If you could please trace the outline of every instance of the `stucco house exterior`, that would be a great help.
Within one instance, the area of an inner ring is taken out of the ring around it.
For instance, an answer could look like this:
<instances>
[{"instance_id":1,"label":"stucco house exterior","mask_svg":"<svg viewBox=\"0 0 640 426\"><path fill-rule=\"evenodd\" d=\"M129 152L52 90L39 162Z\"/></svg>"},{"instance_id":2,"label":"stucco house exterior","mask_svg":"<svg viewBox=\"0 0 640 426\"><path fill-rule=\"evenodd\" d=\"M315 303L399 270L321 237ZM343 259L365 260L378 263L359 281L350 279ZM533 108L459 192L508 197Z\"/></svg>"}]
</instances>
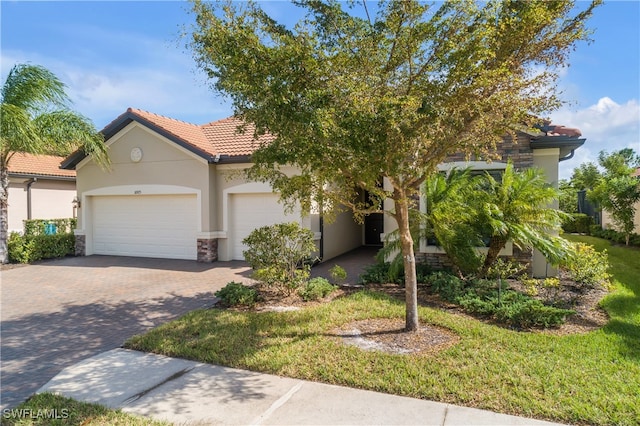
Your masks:
<instances>
[{"instance_id":1,"label":"stucco house exterior","mask_svg":"<svg viewBox=\"0 0 640 426\"><path fill-rule=\"evenodd\" d=\"M356 223L350 212L341 213L332 224L325 224L318 213L303 214L299 209L287 213L279 201L279 197L267 183L247 181L241 171L250 167L251 153L263 143L268 143L271 136L266 135L254 141L251 127L242 135L235 130L241 123L233 117L202 125L188 123L137 109L130 108L103 129L112 164L109 171L103 170L80 152L71 155L62 164L63 169L76 170L78 198L81 202L76 233L76 250L78 255L101 254L186 259L208 262L242 259L242 240L255 228L285 221L296 221L314 232L320 259L327 260L363 245L380 245L384 235L394 229L393 221L381 215L370 215L363 224ZM574 135L552 134L550 128L534 135L521 133L516 144L506 139L500 148L502 161L466 163L462 156L450 158L457 165L469 165L481 168L503 168L510 157L518 168L536 166L544 169L553 184L557 185L558 161L571 155L585 141ZM422 246L422 258L438 258L437 248Z\"/></svg>"},{"instance_id":2,"label":"stucco house exterior","mask_svg":"<svg viewBox=\"0 0 640 426\"><path fill-rule=\"evenodd\" d=\"M8 231L23 232L23 221L29 219L47 219L70 218L75 216L74 199L76 195L76 175L75 170L69 170L59 169L64 157L45 155L35 155L23 153L14 153L9 163L8 214Z\"/></svg>"}]
</instances>

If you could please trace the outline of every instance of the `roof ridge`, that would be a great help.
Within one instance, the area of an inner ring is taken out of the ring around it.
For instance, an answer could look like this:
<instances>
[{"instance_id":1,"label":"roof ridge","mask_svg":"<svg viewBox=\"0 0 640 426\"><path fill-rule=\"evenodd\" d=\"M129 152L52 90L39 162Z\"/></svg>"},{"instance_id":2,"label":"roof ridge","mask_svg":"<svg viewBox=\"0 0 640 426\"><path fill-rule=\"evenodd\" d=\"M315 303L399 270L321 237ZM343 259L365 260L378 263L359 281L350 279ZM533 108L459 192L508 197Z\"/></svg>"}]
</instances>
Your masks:
<instances>
[{"instance_id":1,"label":"roof ridge","mask_svg":"<svg viewBox=\"0 0 640 426\"><path fill-rule=\"evenodd\" d=\"M189 122L171 117L156 113L138 108L134 108L130 107L126 111L130 113L137 114L139 112L170 120L184 124L185 124L196 127L200 127L199 125Z\"/></svg>"}]
</instances>

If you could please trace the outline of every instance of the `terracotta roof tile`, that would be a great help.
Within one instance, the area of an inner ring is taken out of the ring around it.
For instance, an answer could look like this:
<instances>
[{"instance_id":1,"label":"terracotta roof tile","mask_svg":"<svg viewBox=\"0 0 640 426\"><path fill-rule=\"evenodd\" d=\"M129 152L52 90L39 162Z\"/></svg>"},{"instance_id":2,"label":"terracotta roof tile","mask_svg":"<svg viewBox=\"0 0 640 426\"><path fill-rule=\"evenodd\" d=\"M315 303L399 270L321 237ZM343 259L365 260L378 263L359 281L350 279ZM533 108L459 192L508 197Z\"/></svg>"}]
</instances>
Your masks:
<instances>
[{"instance_id":1,"label":"terracotta roof tile","mask_svg":"<svg viewBox=\"0 0 640 426\"><path fill-rule=\"evenodd\" d=\"M184 142L193 146L207 153L212 153L212 143L208 140L200 126L171 118L160 115L139 109L129 108L127 111L135 115L152 123L180 139Z\"/></svg>"},{"instance_id":2,"label":"terracotta roof tile","mask_svg":"<svg viewBox=\"0 0 640 426\"><path fill-rule=\"evenodd\" d=\"M15 153L10 160L8 169L10 174L20 174L42 176L67 177L71 177L75 178L76 174L75 170L68 170L60 169L60 164L66 157L46 155L37 155L22 153Z\"/></svg>"},{"instance_id":3,"label":"terracotta roof tile","mask_svg":"<svg viewBox=\"0 0 640 426\"><path fill-rule=\"evenodd\" d=\"M263 144L271 142L274 138L272 135L262 135L256 140L254 137L254 131L255 127L252 125L247 125L243 133L239 133L238 129L242 124L242 120L232 117L220 120L201 126L205 134L215 150L214 154L237 156L250 155Z\"/></svg>"},{"instance_id":4,"label":"terracotta roof tile","mask_svg":"<svg viewBox=\"0 0 640 426\"><path fill-rule=\"evenodd\" d=\"M256 140L253 135L255 127L248 124L244 133L239 133L238 128L243 122L233 117L223 119L202 125L196 125L139 109L129 108L127 111L151 123L183 141L210 155L244 156L253 153L262 143L268 143L275 138L270 135L263 135Z\"/></svg>"}]
</instances>

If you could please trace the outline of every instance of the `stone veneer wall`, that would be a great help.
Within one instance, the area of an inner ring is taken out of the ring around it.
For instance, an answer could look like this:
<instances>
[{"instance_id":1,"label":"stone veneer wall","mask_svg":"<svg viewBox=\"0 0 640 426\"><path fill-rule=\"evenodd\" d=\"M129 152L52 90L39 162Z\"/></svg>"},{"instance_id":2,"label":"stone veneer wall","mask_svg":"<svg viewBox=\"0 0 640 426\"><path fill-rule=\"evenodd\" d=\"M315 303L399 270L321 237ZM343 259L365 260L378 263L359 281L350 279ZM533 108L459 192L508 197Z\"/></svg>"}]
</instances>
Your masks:
<instances>
[{"instance_id":1,"label":"stone veneer wall","mask_svg":"<svg viewBox=\"0 0 640 426\"><path fill-rule=\"evenodd\" d=\"M498 144L495 155L491 160L505 163L510 159L516 169L525 169L533 166L533 151L530 145L531 137L525 134L518 133L516 142L511 136L505 136L502 143ZM416 253L416 261L426 263L434 270L449 269L452 265L446 254L438 253ZM530 250L523 251L514 246L512 256L507 257L526 266L525 273L532 274L532 268L533 252ZM447 162L474 160L480 160L473 157L469 158L464 154L458 154L448 157Z\"/></svg>"},{"instance_id":2,"label":"stone veneer wall","mask_svg":"<svg viewBox=\"0 0 640 426\"><path fill-rule=\"evenodd\" d=\"M212 239L197 239L197 262L207 263L211 263L218 260L218 241L217 237Z\"/></svg>"},{"instance_id":3,"label":"stone veneer wall","mask_svg":"<svg viewBox=\"0 0 640 426\"><path fill-rule=\"evenodd\" d=\"M533 151L530 146L531 137L525 134L519 134L515 142L511 136L505 136L500 144L497 145L495 155L489 160L494 161L506 162L510 159L513 163L516 169L523 169L533 167ZM474 156L467 158L466 154L460 153L448 157L445 162L462 161L486 160L486 158L481 159Z\"/></svg>"},{"instance_id":4,"label":"stone veneer wall","mask_svg":"<svg viewBox=\"0 0 640 426\"><path fill-rule=\"evenodd\" d=\"M86 236L84 235L75 235L75 256L85 256L86 254Z\"/></svg>"}]
</instances>

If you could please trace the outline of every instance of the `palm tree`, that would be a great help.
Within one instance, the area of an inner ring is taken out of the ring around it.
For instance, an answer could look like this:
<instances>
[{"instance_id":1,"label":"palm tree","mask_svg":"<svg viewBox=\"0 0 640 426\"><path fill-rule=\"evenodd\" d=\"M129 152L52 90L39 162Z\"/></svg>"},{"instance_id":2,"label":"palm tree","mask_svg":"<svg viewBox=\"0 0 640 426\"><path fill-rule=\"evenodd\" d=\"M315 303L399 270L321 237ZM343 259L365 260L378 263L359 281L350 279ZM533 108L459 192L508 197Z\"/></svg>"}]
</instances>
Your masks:
<instances>
[{"instance_id":1,"label":"palm tree","mask_svg":"<svg viewBox=\"0 0 640 426\"><path fill-rule=\"evenodd\" d=\"M65 92L65 85L53 73L41 66L26 64L17 64L10 71L2 87L0 117L0 263L8 263L7 242L8 220L8 168L13 155L17 152L36 154L66 154L74 149L81 148L103 166L109 164L102 134L97 131L89 119L70 110L70 101Z\"/></svg>"},{"instance_id":2,"label":"palm tree","mask_svg":"<svg viewBox=\"0 0 640 426\"><path fill-rule=\"evenodd\" d=\"M490 233L489 249L480 274L485 274L498 257L499 253L509 241L520 248L536 248L550 261L556 263L567 254L567 246L563 239L552 236L553 232L559 230L564 214L549 206L557 196L557 190L548 185L542 171L535 168L526 169L522 171L515 171L513 165L508 163L500 182L487 173L484 202L482 203L481 220L487 226Z\"/></svg>"}]
</instances>

